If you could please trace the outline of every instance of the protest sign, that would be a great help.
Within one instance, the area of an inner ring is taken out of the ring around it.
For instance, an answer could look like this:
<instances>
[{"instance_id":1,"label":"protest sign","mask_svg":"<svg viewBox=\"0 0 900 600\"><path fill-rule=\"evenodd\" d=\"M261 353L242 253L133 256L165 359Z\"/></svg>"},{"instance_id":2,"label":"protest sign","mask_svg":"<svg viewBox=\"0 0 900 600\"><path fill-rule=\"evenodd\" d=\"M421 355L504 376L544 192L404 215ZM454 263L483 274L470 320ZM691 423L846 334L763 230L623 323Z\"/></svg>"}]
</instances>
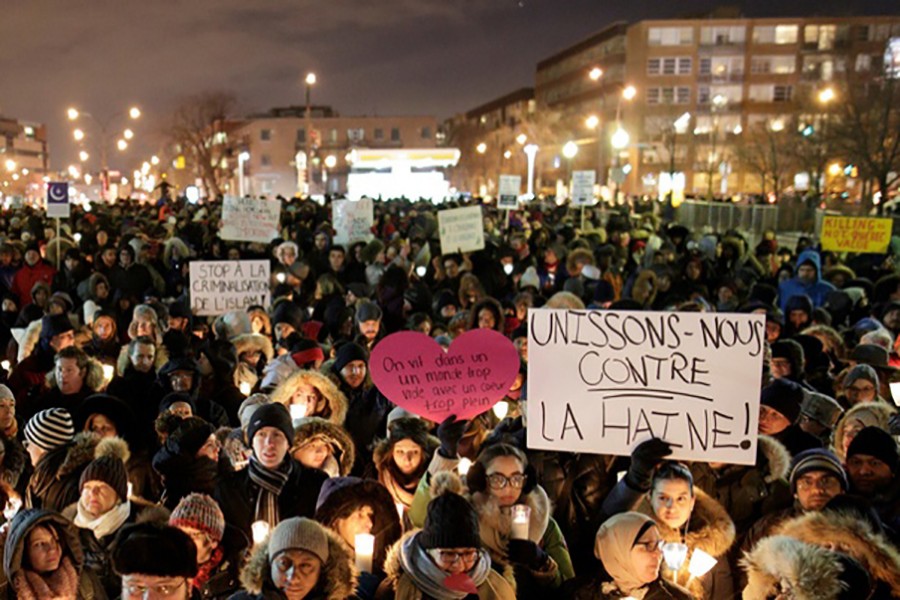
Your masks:
<instances>
[{"instance_id":1,"label":"protest sign","mask_svg":"<svg viewBox=\"0 0 900 600\"><path fill-rule=\"evenodd\" d=\"M596 172L592 170L584 170L582 171L576 171L572 173L572 183L571 204L574 206L589 206L596 203L594 195L594 187L596 180Z\"/></svg>"},{"instance_id":2,"label":"protest sign","mask_svg":"<svg viewBox=\"0 0 900 600\"><path fill-rule=\"evenodd\" d=\"M346 200L335 200L332 204L332 220L335 233L334 243L338 244L347 245L357 241L370 241L373 237L371 230L374 222L373 205L371 198L362 198L356 201Z\"/></svg>"},{"instance_id":3,"label":"protest sign","mask_svg":"<svg viewBox=\"0 0 900 600\"><path fill-rule=\"evenodd\" d=\"M532 449L626 455L639 443L654 436L674 445L673 459L755 465L761 372L766 337L764 315L748 314L592 311L586 310L529 309L527 443Z\"/></svg>"},{"instance_id":4,"label":"protest sign","mask_svg":"<svg viewBox=\"0 0 900 600\"><path fill-rule=\"evenodd\" d=\"M891 237L893 220L889 218L878 218L831 216L824 216L821 234L821 244L824 251L868 253L883 253L887 251Z\"/></svg>"},{"instance_id":5,"label":"protest sign","mask_svg":"<svg viewBox=\"0 0 900 600\"><path fill-rule=\"evenodd\" d=\"M518 205L518 197L521 185L521 176L517 175L500 175L499 180L498 203L498 208L510 210L515 210Z\"/></svg>"},{"instance_id":6,"label":"protest sign","mask_svg":"<svg viewBox=\"0 0 900 600\"><path fill-rule=\"evenodd\" d=\"M278 200L263 200L246 197L225 196L223 201L222 216L223 225L220 231L220 236L223 240L268 243L273 239L279 236L279 227L281 204Z\"/></svg>"},{"instance_id":7,"label":"protest sign","mask_svg":"<svg viewBox=\"0 0 900 600\"><path fill-rule=\"evenodd\" d=\"M498 332L487 329L470 330L455 339L447 352L426 334L408 331L395 333L378 342L373 351L369 363L372 379L378 389L393 403L413 413L439 423L452 414L461 419L469 419L488 410L503 398L515 380L520 365L518 352L510 340Z\"/></svg>"},{"instance_id":8,"label":"protest sign","mask_svg":"<svg viewBox=\"0 0 900 600\"><path fill-rule=\"evenodd\" d=\"M485 247L482 213L480 205L439 211L438 216L439 231L442 253L447 254L458 252L471 252L481 250Z\"/></svg>"},{"instance_id":9,"label":"protest sign","mask_svg":"<svg viewBox=\"0 0 900 600\"><path fill-rule=\"evenodd\" d=\"M270 263L266 260L242 260L240 261L194 261L190 263L189 277L191 310L195 315L204 316L219 315L232 310L243 310L252 305L268 306L270 302Z\"/></svg>"}]
</instances>

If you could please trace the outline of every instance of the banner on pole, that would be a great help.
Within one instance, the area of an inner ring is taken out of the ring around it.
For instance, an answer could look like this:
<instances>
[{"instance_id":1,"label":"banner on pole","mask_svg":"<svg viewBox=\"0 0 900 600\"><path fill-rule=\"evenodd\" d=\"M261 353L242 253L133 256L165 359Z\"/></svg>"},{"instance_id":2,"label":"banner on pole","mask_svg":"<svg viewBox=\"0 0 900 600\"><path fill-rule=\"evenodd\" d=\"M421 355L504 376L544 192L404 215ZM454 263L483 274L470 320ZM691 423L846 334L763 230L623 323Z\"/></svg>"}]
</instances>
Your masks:
<instances>
[{"instance_id":1,"label":"banner on pole","mask_svg":"<svg viewBox=\"0 0 900 600\"><path fill-rule=\"evenodd\" d=\"M267 243L279 236L279 227L281 207L280 201L256 199L247 197L242 198L228 195L224 197L223 203L222 216L223 225L219 234L222 240Z\"/></svg>"},{"instance_id":2,"label":"banner on pole","mask_svg":"<svg viewBox=\"0 0 900 600\"><path fill-rule=\"evenodd\" d=\"M596 203L594 195L594 186L596 182L596 172L593 170L584 170L582 171L574 171L572 174L572 185L571 204L574 206L590 206Z\"/></svg>"},{"instance_id":3,"label":"banner on pole","mask_svg":"<svg viewBox=\"0 0 900 600\"><path fill-rule=\"evenodd\" d=\"M887 251L891 238L893 220L888 218L849 217L836 216L824 216L821 235L822 250L827 251L868 253L883 253Z\"/></svg>"},{"instance_id":4,"label":"banner on pole","mask_svg":"<svg viewBox=\"0 0 900 600\"><path fill-rule=\"evenodd\" d=\"M47 198L46 213L49 218L70 218L70 207L68 189L68 182L52 182L48 184L47 193Z\"/></svg>"},{"instance_id":5,"label":"banner on pole","mask_svg":"<svg viewBox=\"0 0 900 600\"><path fill-rule=\"evenodd\" d=\"M268 260L242 260L240 261L192 261L189 265L190 300L192 313L199 316L216 316L232 310L244 310L251 305L260 305L267 307L270 303L270 264Z\"/></svg>"},{"instance_id":6,"label":"banner on pole","mask_svg":"<svg viewBox=\"0 0 900 600\"><path fill-rule=\"evenodd\" d=\"M364 197L356 201L348 200L335 200L332 204L332 221L335 232L334 244L348 245L358 241L371 241L373 237L371 230L374 223L373 203L372 199Z\"/></svg>"},{"instance_id":7,"label":"banner on pole","mask_svg":"<svg viewBox=\"0 0 900 600\"><path fill-rule=\"evenodd\" d=\"M498 209L515 210L518 206L518 197L520 192L521 182L521 176L517 175L500 175L499 180L498 203Z\"/></svg>"},{"instance_id":8,"label":"banner on pole","mask_svg":"<svg viewBox=\"0 0 900 600\"><path fill-rule=\"evenodd\" d=\"M674 445L673 459L755 465L762 362L765 344L765 317L757 314L733 314L530 309L528 316L528 448L628 456L637 444L654 436Z\"/></svg>"},{"instance_id":9,"label":"banner on pole","mask_svg":"<svg viewBox=\"0 0 900 600\"><path fill-rule=\"evenodd\" d=\"M485 248L484 230L481 206L472 206L439 211L438 216L439 232L442 254L450 254L456 252L466 253L481 250Z\"/></svg>"}]
</instances>

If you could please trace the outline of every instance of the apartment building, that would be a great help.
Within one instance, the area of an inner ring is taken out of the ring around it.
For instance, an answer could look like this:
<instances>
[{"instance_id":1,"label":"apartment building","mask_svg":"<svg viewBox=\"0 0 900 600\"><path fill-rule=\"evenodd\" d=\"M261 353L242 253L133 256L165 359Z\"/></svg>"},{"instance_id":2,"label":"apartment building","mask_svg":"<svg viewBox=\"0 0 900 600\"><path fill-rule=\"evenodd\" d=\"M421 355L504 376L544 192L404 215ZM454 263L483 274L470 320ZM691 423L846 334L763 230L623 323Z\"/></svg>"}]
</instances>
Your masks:
<instances>
[{"instance_id":1,"label":"apartment building","mask_svg":"<svg viewBox=\"0 0 900 600\"><path fill-rule=\"evenodd\" d=\"M49 156L46 125L28 122L0 115L0 195L41 196L42 178L49 170Z\"/></svg>"}]
</instances>

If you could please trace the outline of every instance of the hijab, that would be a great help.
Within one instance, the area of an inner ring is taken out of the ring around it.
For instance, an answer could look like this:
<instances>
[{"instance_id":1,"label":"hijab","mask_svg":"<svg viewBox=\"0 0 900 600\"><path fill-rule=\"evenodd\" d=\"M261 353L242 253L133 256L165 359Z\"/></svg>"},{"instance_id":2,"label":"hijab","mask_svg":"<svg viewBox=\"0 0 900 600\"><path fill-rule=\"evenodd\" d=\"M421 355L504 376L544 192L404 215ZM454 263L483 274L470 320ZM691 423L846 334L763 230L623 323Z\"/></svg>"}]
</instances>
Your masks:
<instances>
[{"instance_id":1,"label":"hijab","mask_svg":"<svg viewBox=\"0 0 900 600\"><path fill-rule=\"evenodd\" d=\"M623 594L639 597L643 596L641 589L647 585L635 572L631 555L631 551L639 536L655 523L651 517L637 512L624 512L616 515L604 522L598 531L595 541L595 556L601 560L606 571L613 579L616 588Z\"/></svg>"}]
</instances>

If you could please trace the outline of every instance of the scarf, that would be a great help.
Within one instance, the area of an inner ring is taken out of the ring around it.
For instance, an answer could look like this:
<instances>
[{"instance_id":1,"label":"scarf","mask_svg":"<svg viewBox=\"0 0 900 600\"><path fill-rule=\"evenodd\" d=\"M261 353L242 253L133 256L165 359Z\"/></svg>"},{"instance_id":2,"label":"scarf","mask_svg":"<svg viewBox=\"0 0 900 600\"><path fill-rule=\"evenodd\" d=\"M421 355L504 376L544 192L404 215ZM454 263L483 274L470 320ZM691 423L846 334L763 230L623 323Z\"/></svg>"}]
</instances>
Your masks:
<instances>
[{"instance_id":1,"label":"scarf","mask_svg":"<svg viewBox=\"0 0 900 600\"><path fill-rule=\"evenodd\" d=\"M80 500L77 504L77 512L74 522L76 526L82 529L90 529L98 540L108 535L117 531L126 521L129 517L131 512L131 505L129 499L98 517L94 518L85 511Z\"/></svg>"},{"instance_id":2,"label":"scarf","mask_svg":"<svg viewBox=\"0 0 900 600\"><path fill-rule=\"evenodd\" d=\"M254 455L250 456L248 467L249 479L259 487L254 516L254 520L264 520L273 528L280 522L277 500L288 480L291 472L292 462L291 458L286 458L277 469L273 470L263 466Z\"/></svg>"},{"instance_id":3,"label":"scarf","mask_svg":"<svg viewBox=\"0 0 900 600\"><path fill-rule=\"evenodd\" d=\"M193 587L201 591L222 562L224 557L224 550L220 544L213 552L209 560L199 565L197 574L193 579Z\"/></svg>"},{"instance_id":4,"label":"scarf","mask_svg":"<svg viewBox=\"0 0 900 600\"><path fill-rule=\"evenodd\" d=\"M44 576L28 569L21 569L14 574L12 582L18 600L76 600L78 595L79 576L70 558L63 557L58 568L48 575Z\"/></svg>"},{"instance_id":5,"label":"scarf","mask_svg":"<svg viewBox=\"0 0 900 600\"><path fill-rule=\"evenodd\" d=\"M605 595L617 591L624 596L631 596L640 600L647 594L646 585L634 572L631 550L642 530L648 522L655 524L649 516L634 512L619 513L608 520L600 527L595 540L595 554L601 561L608 574L613 578L613 582L602 583L601 590Z\"/></svg>"},{"instance_id":6,"label":"scarf","mask_svg":"<svg viewBox=\"0 0 900 600\"><path fill-rule=\"evenodd\" d=\"M443 581L448 578L448 574L437 566L418 542L418 534L409 537L402 543L400 557L402 568L412 579L416 588L422 591L424 595L439 600L461 600L467 596L469 592L452 590L444 586ZM491 568L491 562L488 554L483 550L479 549L477 562L467 574L472 580L476 587L481 586L488 578Z\"/></svg>"}]
</instances>

